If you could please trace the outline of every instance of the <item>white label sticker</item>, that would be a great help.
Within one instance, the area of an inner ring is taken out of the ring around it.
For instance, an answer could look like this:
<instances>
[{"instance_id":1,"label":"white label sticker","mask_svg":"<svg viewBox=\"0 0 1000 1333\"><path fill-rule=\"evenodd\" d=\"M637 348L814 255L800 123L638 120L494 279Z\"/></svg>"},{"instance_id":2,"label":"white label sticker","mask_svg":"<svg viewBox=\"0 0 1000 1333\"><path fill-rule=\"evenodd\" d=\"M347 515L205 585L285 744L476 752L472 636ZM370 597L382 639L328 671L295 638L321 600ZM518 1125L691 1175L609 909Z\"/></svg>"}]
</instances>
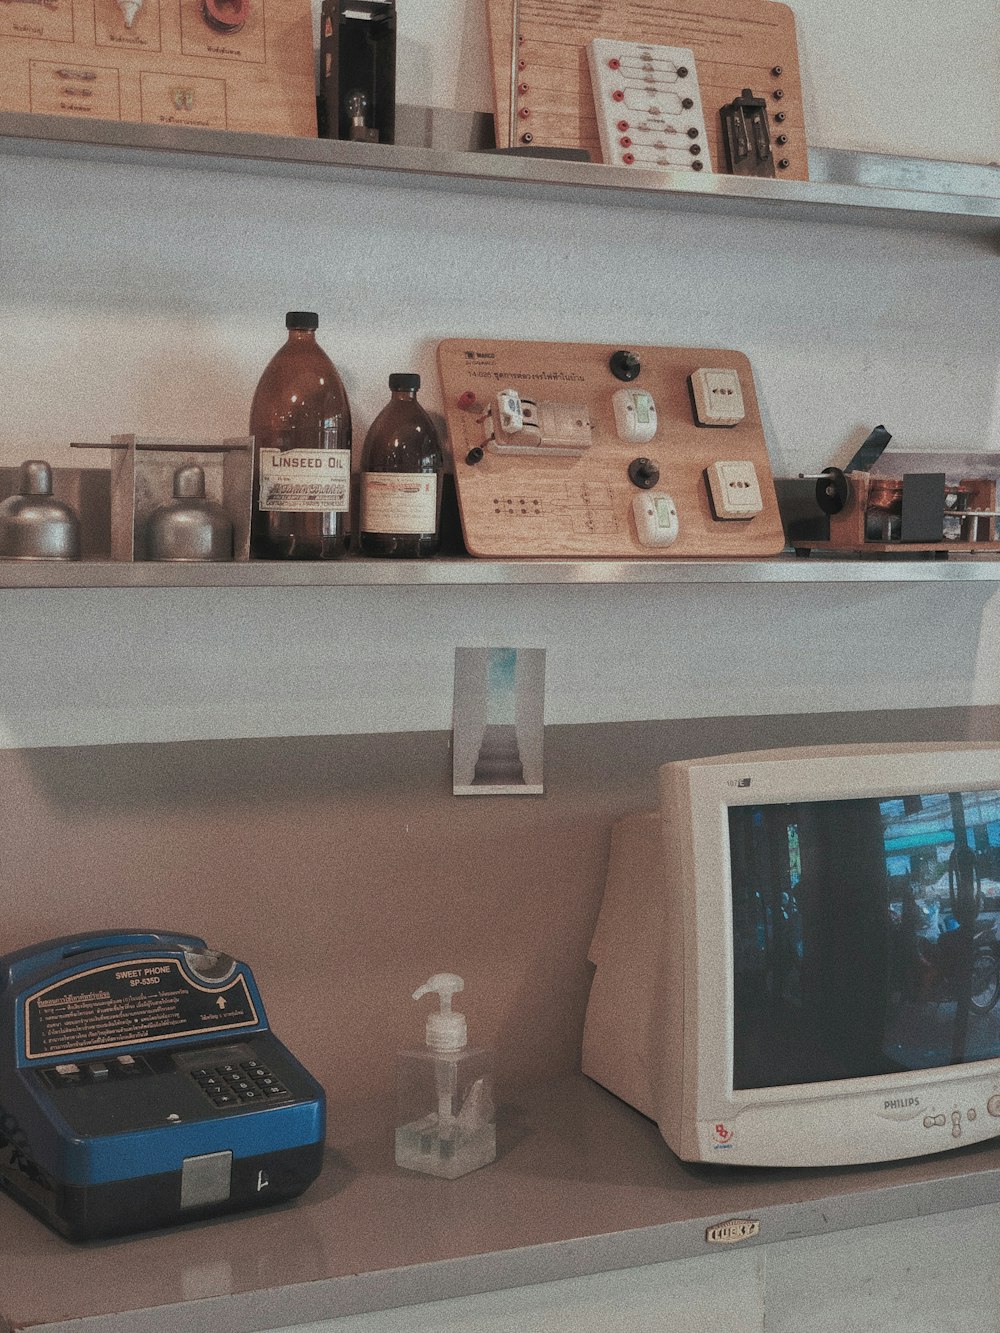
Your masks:
<instances>
[{"instance_id":1,"label":"white label sticker","mask_svg":"<svg viewBox=\"0 0 1000 1333\"><path fill-rule=\"evenodd\" d=\"M363 473L361 491L361 531L366 532L397 535L434 534L437 524L437 475L432 473Z\"/></svg>"},{"instance_id":2,"label":"white label sticker","mask_svg":"<svg viewBox=\"0 0 1000 1333\"><path fill-rule=\"evenodd\" d=\"M351 451L338 449L261 449L260 454L260 480L259 503L261 511L300 512L349 512Z\"/></svg>"}]
</instances>

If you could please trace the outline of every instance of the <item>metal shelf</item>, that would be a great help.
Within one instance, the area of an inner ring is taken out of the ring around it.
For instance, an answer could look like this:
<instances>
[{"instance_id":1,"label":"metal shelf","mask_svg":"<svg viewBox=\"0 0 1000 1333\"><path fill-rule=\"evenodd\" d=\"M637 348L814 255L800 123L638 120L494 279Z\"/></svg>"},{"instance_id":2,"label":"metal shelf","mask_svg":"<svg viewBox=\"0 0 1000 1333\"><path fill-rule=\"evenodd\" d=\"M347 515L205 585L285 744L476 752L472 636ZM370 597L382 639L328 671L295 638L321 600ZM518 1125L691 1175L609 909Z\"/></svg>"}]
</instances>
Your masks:
<instances>
[{"instance_id":1,"label":"metal shelf","mask_svg":"<svg viewBox=\"0 0 1000 1333\"><path fill-rule=\"evenodd\" d=\"M810 150L810 182L683 174L666 184L663 174L624 171L599 165L392 145L378 145L2 112L0 116L0 153L385 186L754 217L771 221L844 222L856 225L952 232L1000 250L1000 168L819 149ZM54 564L0 562L0 589L54 588L519 585L739 583L839 583L1000 581L1000 558L952 556L948 561L907 558L873 559L783 556L767 560L480 560L458 557L422 562L377 561L354 557L327 563L265 563L204 565L118 564L107 561Z\"/></svg>"},{"instance_id":2,"label":"metal shelf","mask_svg":"<svg viewBox=\"0 0 1000 1333\"><path fill-rule=\"evenodd\" d=\"M424 148L287 137L130 123L86 121L70 117L1 113L0 151L12 154L221 171L254 175L543 199L812 222L844 222L867 226L945 231L989 239L994 250L1000 240L1000 168L820 149L810 150L810 181L766 180L717 174L679 174L666 185L664 174L628 171L601 165Z\"/></svg>"},{"instance_id":3,"label":"metal shelf","mask_svg":"<svg viewBox=\"0 0 1000 1333\"><path fill-rule=\"evenodd\" d=\"M70 562L0 561L0 589L119 588L187 588L346 587L484 585L773 584L944 582L1000 582L1000 557L952 556L946 560L918 558L799 557L784 555L762 560L562 560L556 559L492 560L463 557L440 557L428 560L381 560L355 556L327 562L175 563L91 561Z\"/></svg>"},{"instance_id":4,"label":"metal shelf","mask_svg":"<svg viewBox=\"0 0 1000 1333\"><path fill-rule=\"evenodd\" d=\"M497 1162L463 1178L457 1189L428 1191L438 1183L394 1167L390 1108L381 1103L331 1108L331 1133L336 1138L319 1181L292 1205L92 1246L69 1245L5 1197L0 1197L0 1329L53 1333L189 1333L206 1329L262 1329L324 1320L715 1253L707 1227L732 1217L758 1220L760 1232L739 1245L742 1250L780 1241L1000 1203L1000 1157L995 1140L905 1162L830 1169L736 1168L680 1163L666 1148L655 1125L578 1073L512 1093L518 1132L501 1131ZM428 1198L438 1199L448 1225L427 1226Z\"/></svg>"}]
</instances>

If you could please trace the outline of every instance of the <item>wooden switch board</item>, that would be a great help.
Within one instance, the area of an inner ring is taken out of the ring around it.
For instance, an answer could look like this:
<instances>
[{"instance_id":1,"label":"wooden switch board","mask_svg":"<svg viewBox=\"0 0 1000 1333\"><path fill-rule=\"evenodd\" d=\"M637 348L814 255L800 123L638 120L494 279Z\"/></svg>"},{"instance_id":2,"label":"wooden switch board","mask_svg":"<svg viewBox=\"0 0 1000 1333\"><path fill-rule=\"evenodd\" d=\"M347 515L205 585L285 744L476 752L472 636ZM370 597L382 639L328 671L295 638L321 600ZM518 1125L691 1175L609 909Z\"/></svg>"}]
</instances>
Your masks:
<instances>
[{"instance_id":1,"label":"wooden switch board","mask_svg":"<svg viewBox=\"0 0 1000 1333\"><path fill-rule=\"evenodd\" d=\"M502 147L521 145L586 148L594 162L603 161L586 46L595 38L692 49L704 110L712 168L723 173L727 167L720 139L720 109L748 88L766 100L775 160L788 162L776 172L779 177L808 180L807 145L794 15L787 5L771 0L676 0L666 5L652 5L643 0L569 0L553 5L549 0L487 0L497 142ZM514 99L513 137L511 133L511 93ZM517 48L512 70L512 48Z\"/></svg>"},{"instance_id":2,"label":"wooden switch board","mask_svg":"<svg viewBox=\"0 0 1000 1333\"><path fill-rule=\"evenodd\" d=\"M471 555L495 558L550 557L767 557L783 550L784 538L750 364L740 351L451 339L438 344L438 358L464 537ZM722 413L742 418L730 425L697 425L689 378L701 370L716 371L709 383L722 387ZM728 514L719 513L709 489L728 481L735 501ZM615 377L611 358L621 370L623 353L631 354L630 381ZM671 508L675 535L670 537Z\"/></svg>"},{"instance_id":3,"label":"wooden switch board","mask_svg":"<svg viewBox=\"0 0 1000 1333\"><path fill-rule=\"evenodd\" d=\"M0 0L0 110L67 115L85 119L139 122L303 136L316 136L315 75L309 0L120 0ZM209 22L207 14L220 21L244 22L239 31L221 31Z\"/></svg>"}]
</instances>

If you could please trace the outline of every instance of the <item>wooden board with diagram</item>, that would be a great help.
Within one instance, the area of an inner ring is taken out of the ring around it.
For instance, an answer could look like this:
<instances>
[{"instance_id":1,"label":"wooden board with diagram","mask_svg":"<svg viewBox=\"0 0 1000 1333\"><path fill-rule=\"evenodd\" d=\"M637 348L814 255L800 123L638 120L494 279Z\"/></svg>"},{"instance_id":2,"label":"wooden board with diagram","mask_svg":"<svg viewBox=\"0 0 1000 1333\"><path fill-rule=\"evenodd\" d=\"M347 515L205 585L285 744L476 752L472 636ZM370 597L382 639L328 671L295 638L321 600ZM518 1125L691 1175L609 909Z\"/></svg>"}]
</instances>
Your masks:
<instances>
[{"instance_id":1,"label":"wooden board with diagram","mask_svg":"<svg viewBox=\"0 0 1000 1333\"><path fill-rule=\"evenodd\" d=\"M86 119L140 122L303 136L316 136L315 76L309 0L0 0L0 110L68 115Z\"/></svg>"},{"instance_id":2,"label":"wooden board with diagram","mask_svg":"<svg viewBox=\"0 0 1000 1333\"><path fill-rule=\"evenodd\" d=\"M529 145L587 149L595 163L603 160L586 47L596 38L686 48L693 52L707 130L711 167L718 172L726 169L720 141L720 110L748 88L765 101L780 175L791 179L808 180L807 147L795 22L791 9L775 0L677 0L658 6L647 0L487 0L497 142L502 147Z\"/></svg>"},{"instance_id":3,"label":"wooden board with diagram","mask_svg":"<svg viewBox=\"0 0 1000 1333\"><path fill-rule=\"evenodd\" d=\"M438 359L465 544L472 555L495 558L552 557L762 557L782 551L784 539L750 363L740 351L725 350L450 339L439 344Z\"/></svg>"}]
</instances>

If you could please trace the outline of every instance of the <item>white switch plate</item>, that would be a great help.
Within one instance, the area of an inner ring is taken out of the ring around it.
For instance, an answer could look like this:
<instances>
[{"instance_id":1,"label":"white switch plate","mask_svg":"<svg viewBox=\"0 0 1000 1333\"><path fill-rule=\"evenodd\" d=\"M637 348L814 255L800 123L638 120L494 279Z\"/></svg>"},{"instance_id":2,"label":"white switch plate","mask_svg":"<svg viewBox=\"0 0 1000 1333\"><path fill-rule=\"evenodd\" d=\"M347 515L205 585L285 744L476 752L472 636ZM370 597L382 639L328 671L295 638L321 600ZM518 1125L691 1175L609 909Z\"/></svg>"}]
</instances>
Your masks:
<instances>
[{"instance_id":1,"label":"white switch plate","mask_svg":"<svg viewBox=\"0 0 1000 1333\"><path fill-rule=\"evenodd\" d=\"M612 401L616 429L619 439L632 444L646 444L654 438L657 428L657 417L654 399L647 390L632 388L623 388L614 393Z\"/></svg>"},{"instance_id":2,"label":"white switch plate","mask_svg":"<svg viewBox=\"0 0 1000 1333\"><path fill-rule=\"evenodd\" d=\"M667 493L647 491L637 494L633 499L633 514L638 540L642 546L661 548L671 545L676 539L679 533L678 515L673 498Z\"/></svg>"}]
</instances>

